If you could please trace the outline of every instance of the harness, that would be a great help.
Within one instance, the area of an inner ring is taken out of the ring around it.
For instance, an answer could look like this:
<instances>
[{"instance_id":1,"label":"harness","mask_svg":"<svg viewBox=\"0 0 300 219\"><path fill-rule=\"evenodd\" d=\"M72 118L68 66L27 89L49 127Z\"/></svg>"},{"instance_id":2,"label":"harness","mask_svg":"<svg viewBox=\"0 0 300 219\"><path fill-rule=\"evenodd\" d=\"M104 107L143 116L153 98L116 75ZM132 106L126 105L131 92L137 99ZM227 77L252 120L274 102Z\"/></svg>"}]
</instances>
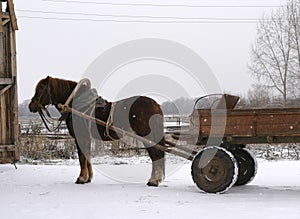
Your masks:
<instances>
[{"instance_id":1,"label":"harness","mask_svg":"<svg viewBox=\"0 0 300 219\"><path fill-rule=\"evenodd\" d=\"M95 107L102 106L103 98L99 97L95 89L91 89L91 85L89 79L82 79L76 86L66 101L65 105L69 106L72 101L72 108L76 109L84 114L91 116L95 113ZM48 83L44 87L38 99L39 100L33 99L33 101L37 104L38 108L38 112L45 126L49 132L53 132L59 129L62 123L62 121L66 119L69 115L69 113L62 113L62 116L59 118L53 118L50 114L47 108L41 104L41 99L44 93L47 92L49 99L49 105L53 103L50 88ZM111 139L114 140L109 134L109 128L113 122L113 114L115 103L112 103L110 113L107 122L106 130L104 134ZM82 85L86 86L87 91L77 96L77 94ZM92 121L87 121L87 125L91 136L92 136L91 129ZM54 128L50 129L48 124L53 124L55 121L60 123ZM44 110L47 114L45 116Z\"/></svg>"},{"instance_id":2,"label":"harness","mask_svg":"<svg viewBox=\"0 0 300 219\"><path fill-rule=\"evenodd\" d=\"M111 107L109 115L107 120L105 129L104 136L110 138L112 140L117 140L115 139L114 138L110 136L109 132L110 130L111 125L112 127L113 121L113 116L116 102L112 102L111 105Z\"/></svg>"}]
</instances>

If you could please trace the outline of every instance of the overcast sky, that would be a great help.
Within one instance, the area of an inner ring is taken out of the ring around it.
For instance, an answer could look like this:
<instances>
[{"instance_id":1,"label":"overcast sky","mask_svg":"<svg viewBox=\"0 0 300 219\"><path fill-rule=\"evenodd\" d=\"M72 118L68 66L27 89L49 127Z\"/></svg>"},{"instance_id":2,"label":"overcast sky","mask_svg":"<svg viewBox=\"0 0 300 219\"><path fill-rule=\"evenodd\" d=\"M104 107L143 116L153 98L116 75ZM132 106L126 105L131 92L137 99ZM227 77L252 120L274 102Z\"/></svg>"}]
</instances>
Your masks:
<instances>
[{"instance_id":1,"label":"overcast sky","mask_svg":"<svg viewBox=\"0 0 300 219\"><path fill-rule=\"evenodd\" d=\"M163 0L159 1L149 0L145 1L123 0L108 1L104 0L91 0L89 4L72 2L67 3L63 0L14 0L19 27L17 34L17 53L19 88L19 102L32 97L36 83L41 79L49 75L56 77L76 80L80 80L88 67L102 53L120 44L133 40L147 38L154 38L170 40L186 46L198 54L207 63L218 80L222 90L236 94L245 94L255 80L247 73L247 64L250 60L250 50L256 35L256 23L247 23L244 19L259 19L264 13L268 13L277 6L284 4L285 0L239 0L235 1L189 0ZM130 72L138 70L158 74L166 73L165 77L171 77L172 71L181 73L173 67L146 62L134 63L119 70L119 84L128 83L122 75L126 75ZM218 23L200 23L198 18L196 23L177 23L182 19L177 19L173 17L184 18L186 22L191 17L210 19L201 21L217 21L212 19L225 19L232 18L234 22ZM108 99L115 98L107 88L101 95ZM186 87L191 84L178 76L177 82ZM175 23L151 23L147 21L170 21ZM269 7L227 7L229 6L271 6ZM110 20L130 21L135 20L140 22L114 22ZM151 16L157 18L141 17L135 18L129 16ZM148 4L147 6L131 5L135 3ZM195 7L207 5L224 7ZM127 15L130 17L115 17L121 15ZM173 98L181 96L177 92ZM105 4L91 4L96 2ZM194 92L201 92L194 88ZM118 4L106 4L110 2ZM236 23L237 19L242 23ZM170 17L165 19L160 17Z\"/></svg>"}]
</instances>

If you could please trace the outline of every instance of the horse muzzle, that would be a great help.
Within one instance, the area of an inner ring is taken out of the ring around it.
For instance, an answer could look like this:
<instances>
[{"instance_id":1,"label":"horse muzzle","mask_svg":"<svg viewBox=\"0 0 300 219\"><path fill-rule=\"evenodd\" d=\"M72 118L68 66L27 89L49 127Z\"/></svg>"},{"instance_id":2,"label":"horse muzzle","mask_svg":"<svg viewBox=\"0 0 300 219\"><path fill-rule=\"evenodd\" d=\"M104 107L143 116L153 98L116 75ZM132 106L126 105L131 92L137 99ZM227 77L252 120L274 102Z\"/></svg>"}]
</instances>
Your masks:
<instances>
[{"instance_id":1,"label":"horse muzzle","mask_svg":"<svg viewBox=\"0 0 300 219\"><path fill-rule=\"evenodd\" d=\"M34 113L38 112L39 109L37 104L33 101L32 100L29 104L29 108L30 112Z\"/></svg>"}]
</instances>

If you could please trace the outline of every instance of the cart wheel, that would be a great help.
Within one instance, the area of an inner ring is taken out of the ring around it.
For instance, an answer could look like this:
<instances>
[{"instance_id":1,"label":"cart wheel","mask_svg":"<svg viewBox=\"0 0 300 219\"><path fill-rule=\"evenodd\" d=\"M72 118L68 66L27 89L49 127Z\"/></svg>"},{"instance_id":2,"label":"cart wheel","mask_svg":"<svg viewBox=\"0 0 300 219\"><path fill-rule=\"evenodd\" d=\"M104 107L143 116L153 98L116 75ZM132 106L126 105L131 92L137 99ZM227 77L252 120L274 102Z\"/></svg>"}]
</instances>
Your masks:
<instances>
[{"instance_id":1,"label":"cart wheel","mask_svg":"<svg viewBox=\"0 0 300 219\"><path fill-rule=\"evenodd\" d=\"M236 185L245 185L251 182L254 178L257 172L257 162L255 157L251 151L245 148L239 148L241 149L232 150L231 152L237 160L239 172L238 170L238 178L235 184Z\"/></svg>"},{"instance_id":2,"label":"cart wheel","mask_svg":"<svg viewBox=\"0 0 300 219\"><path fill-rule=\"evenodd\" d=\"M225 149L220 147L213 146L211 147L207 147L200 151L195 157L192 163L192 174L193 180L200 189L206 192L211 193L224 193L234 185L237 179L238 173L238 168L237 161L231 153Z\"/></svg>"}]
</instances>

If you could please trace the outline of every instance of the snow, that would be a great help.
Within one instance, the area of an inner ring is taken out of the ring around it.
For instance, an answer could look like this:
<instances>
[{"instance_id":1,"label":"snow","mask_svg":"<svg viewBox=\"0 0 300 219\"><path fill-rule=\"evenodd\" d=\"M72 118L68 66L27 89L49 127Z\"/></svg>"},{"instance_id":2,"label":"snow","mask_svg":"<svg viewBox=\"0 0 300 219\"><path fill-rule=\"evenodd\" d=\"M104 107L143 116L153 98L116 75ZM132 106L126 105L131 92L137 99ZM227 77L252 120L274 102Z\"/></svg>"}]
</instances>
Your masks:
<instances>
[{"instance_id":1,"label":"snow","mask_svg":"<svg viewBox=\"0 0 300 219\"><path fill-rule=\"evenodd\" d=\"M260 160L258 164L258 172L256 177L249 185L231 188L226 194L206 194L199 191L192 181L190 174L191 162L167 162L167 175L165 180L159 188L147 187L145 184L150 174L150 162L141 161L127 162L125 158L125 162L114 161L103 164L97 161L94 167L95 176L92 183L81 185L73 184L79 172L79 166L73 162L51 165L19 165L16 171L12 165L0 165L0 218L132 218L202 218L206 219L213 218L231 219L238 218L248 219L269 218L292 218L300 218L300 161L280 161L272 162Z\"/></svg>"}]
</instances>

